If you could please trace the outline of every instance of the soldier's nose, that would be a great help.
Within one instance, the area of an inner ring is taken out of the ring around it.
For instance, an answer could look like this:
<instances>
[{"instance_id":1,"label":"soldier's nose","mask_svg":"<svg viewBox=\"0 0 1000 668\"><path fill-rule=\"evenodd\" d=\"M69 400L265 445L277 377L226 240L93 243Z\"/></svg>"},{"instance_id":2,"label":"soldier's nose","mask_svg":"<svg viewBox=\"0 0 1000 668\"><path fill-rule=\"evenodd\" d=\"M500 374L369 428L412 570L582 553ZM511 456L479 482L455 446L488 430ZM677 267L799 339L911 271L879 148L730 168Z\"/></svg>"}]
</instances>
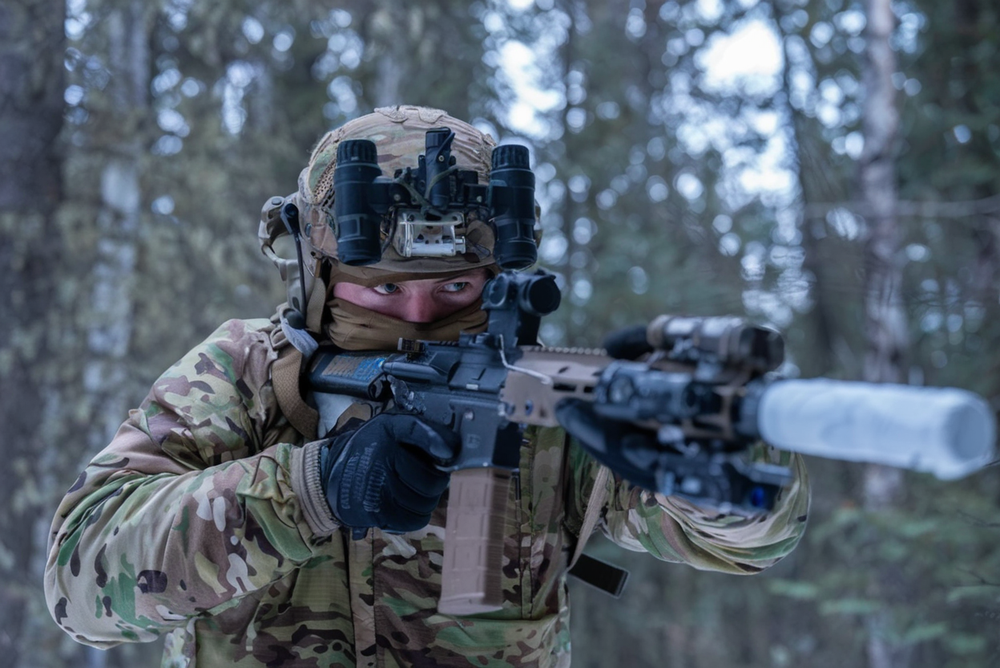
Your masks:
<instances>
[{"instance_id":1,"label":"soldier's nose","mask_svg":"<svg viewBox=\"0 0 1000 668\"><path fill-rule=\"evenodd\" d=\"M421 292L417 292L408 296L402 315L402 319L414 323L430 323L440 318L443 310L443 306L435 302L432 295Z\"/></svg>"}]
</instances>

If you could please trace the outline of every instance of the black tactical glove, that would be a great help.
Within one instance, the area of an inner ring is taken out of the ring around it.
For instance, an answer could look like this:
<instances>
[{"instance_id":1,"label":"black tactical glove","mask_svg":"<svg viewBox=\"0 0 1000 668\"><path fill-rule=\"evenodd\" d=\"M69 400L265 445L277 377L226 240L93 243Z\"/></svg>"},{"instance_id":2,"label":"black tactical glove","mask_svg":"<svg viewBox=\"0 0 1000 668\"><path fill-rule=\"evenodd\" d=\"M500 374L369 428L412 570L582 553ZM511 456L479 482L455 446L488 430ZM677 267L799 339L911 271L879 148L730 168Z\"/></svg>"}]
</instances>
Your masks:
<instances>
[{"instance_id":1,"label":"black tactical glove","mask_svg":"<svg viewBox=\"0 0 1000 668\"><path fill-rule=\"evenodd\" d=\"M429 424L410 414L382 413L363 423L351 422L347 428L332 436L321 451L321 474L327 500L334 515L343 526L359 530L373 527L400 533L417 530L427 525L433 512L449 482L450 474L439 469L453 462L460 445L459 437L452 432Z\"/></svg>"}]
</instances>

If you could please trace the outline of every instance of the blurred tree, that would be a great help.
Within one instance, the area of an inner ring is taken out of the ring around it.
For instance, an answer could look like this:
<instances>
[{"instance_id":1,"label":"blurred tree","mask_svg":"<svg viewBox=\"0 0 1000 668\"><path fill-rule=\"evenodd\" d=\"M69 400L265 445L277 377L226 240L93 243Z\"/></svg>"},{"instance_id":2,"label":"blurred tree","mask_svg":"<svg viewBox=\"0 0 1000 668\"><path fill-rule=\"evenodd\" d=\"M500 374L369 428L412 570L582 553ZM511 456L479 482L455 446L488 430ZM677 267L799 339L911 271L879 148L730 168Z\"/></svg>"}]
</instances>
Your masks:
<instances>
[{"instance_id":1,"label":"blurred tree","mask_svg":"<svg viewBox=\"0 0 1000 668\"><path fill-rule=\"evenodd\" d=\"M699 137L700 148L693 149L680 138L699 124L696 115L708 108L693 90L698 71L685 39L704 40L703 28L713 30L714 22L700 18L691 4L683 18L677 3L649 3L641 10L627 2L558 2L525 18L530 12L515 13L510 22L519 29L509 38L510 48L523 43L557 66L538 75L534 85L549 95L536 95L541 104L528 131L535 143L543 217L542 261L563 273L568 301L548 326L549 341L594 346L609 329L650 317L651 310L696 313L741 308L740 266L731 253L720 253L714 242L719 236L709 223L733 206L719 194L724 177L719 150ZM665 65L664 43L683 44L688 58ZM662 8L668 4L678 12L679 28ZM524 112L525 102L519 102L508 110L513 114Z\"/></svg>"},{"instance_id":2,"label":"blurred tree","mask_svg":"<svg viewBox=\"0 0 1000 668\"><path fill-rule=\"evenodd\" d=\"M866 29L865 64L863 74L864 101L862 115L864 148L859 159L859 192L865 224L865 287L864 291L866 350L864 380L877 383L904 383L909 346L906 316L900 290L902 281L901 234L897 218L897 182L896 173L899 115L892 78L897 70L895 54L890 43L896 20L889 0L868 0L865 5ZM891 605L868 613L866 624L868 632L867 653L870 668L904 668L910 665L912 648L892 638L894 621ZM901 499L904 475L900 469L868 464L864 477L864 505L869 510L883 512L894 508ZM873 571L870 595L877 600L895 603L908 593L907 583L901 582L894 567L887 564Z\"/></svg>"},{"instance_id":3,"label":"blurred tree","mask_svg":"<svg viewBox=\"0 0 1000 668\"><path fill-rule=\"evenodd\" d=\"M775 26L782 40L782 89L777 96L789 138L788 157L796 179L797 200L788 212L796 216L795 227L782 235L792 254L801 254L801 272L788 286L798 290L804 284L808 287L809 307L785 329L797 365L805 377L824 376L858 378L863 364L855 352L861 345L860 333L854 325L862 317L859 302L854 298L860 291L861 258L856 249L857 224L846 204L850 202L854 169L853 159L842 149L839 153L830 146L845 145L850 136L852 152L857 139L860 110L857 100L860 89L855 41L857 28L836 30L834 20L844 9L842 5L813 3L801 8L797 2L775 2Z\"/></svg>"},{"instance_id":4,"label":"blurred tree","mask_svg":"<svg viewBox=\"0 0 1000 668\"><path fill-rule=\"evenodd\" d=\"M481 4L448 0L420 3L393 0L376 4L357 2L359 34L365 45L365 55L357 77L363 81L359 102L364 109L400 104L414 104L441 108L460 118L489 118L490 91L487 83L490 73L483 60L488 47L486 30L476 15L485 11Z\"/></svg>"},{"instance_id":5,"label":"blurred tree","mask_svg":"<svg viewBox=\"0 0 1000 668\"><path fill-rule=\"evenodd\" d=\"M69 407L58 389L68 375L64 366L68 360L62 345L67 327L59 308L66 305L64 283L71 253L59 216L65 194L62 171L64 152L59 138L63 125L64 67L64 3L41 0L0 4L0 158L0 291L4 296L0 328L0 418L4 466L0 469L0 487L4 492L0 522L0 650L7 666L36 665L36 640L49 623L40 598L39 561L44 559L48 492L55 478L60 486L65 472L51 439L64 434L59 427Z\"/></svg>"},{"instance_id":6,"label":"blurred tree","mask_svg":"<svg viewBox=\"0 0 1000 668\"><path fill-rule=\"evenodd\" d=\"M936 30L922 35L927 19L912 6L896 4L891 44L907 76L896 67L883 72L894 90L903 89L902 126L934 120L937 129L888 144L890 186L870 188L864 201L860 173L862 154L880 143L864 138L863 119L880 119L883 111L864 112L863 64L865 17L860 4L834 1L821 3L777 2L717 17L719 34L756 20L770 23L783 38L784 68L782 89L770 91L772 105L786 120L790 166L798 182L794 198L764 198L759 208L720 207L688 210L721 242L730 231L736 234L744 280L735 281L713 265L714 275L741 287L747 311L783 324L772 298L796 315L786 327L792 361L802 374L857 378L865 373L865 283L875 276L865 269L864 239L875 218L873 200L898 190L915 199L938 198L940 206L905 201L891 210L901 225L896 250L886 256L896 274L894 292L884 303L893 319L913 325L897 332L896 348L912 335L921 345L910 360L899 359L896 378L964 385L995 397L995 375L969 375L943 361L967 350L963 340L971 335L973 347L986 326L971 284L990 285L989 237L981 232L995 204L996 151L989 135L991 96L971 93L992 90L986 76L968 65L992 54L993 11L967 5L934 12ZM995 646L986 621L997 614L991 606L972 611L997 564L980 556L993 535L978 519L960 518L957 509L979 507L996 493L996 482L982 473L968 486L943 483L910 474L897 489L899 508L860 513L855 506L863 500L863 468L830 462L811 462L817 484L812 523L818 536L777 569L773 589L784 597L767 601L756 588L772 585L674 571L613 553L633 570L644 591L614 605L585 589L575 588L577 622L574 639L595 665L613 660L623 644L629 661L646 665L668 655L679 665L759 665L867 663L867 654L891 648L918 666L950 661L981 666ZM684 43L667 41L662 57L676 83L662 98L708 126L714 116L699 117L689 99L710 101L712 113L725 116L728 96L739 95L742 114L753 112L753 82L713 97L707 73L686 88L676 86L691 63L675 53L707 53L713 30L703 25L702 50L686 42L695 5L645 2L644 10L674 21ZM606 330L615 313L628 308L619 291L613 301L598 299L600 288L623 281L622 253L597 235L584 246L600 263L586 268L597 273L609 262L618 270L594 282L593 297L582 306L586 328L568 328L580 341ZM744 621L736 626L696 612L694 600L716 612L727 597L771 620L766 628ZM588 89L605 94L634 71L636 63L620 64L618 45L599 50L615 77L587 79ZM930 535L946 536L947 549L968 555L966 580L950 560L935 558ZM940 168L943 157L964 154L970 158L968 184L957 172ZM618 134L600 135L596 117L588 117L590 148L615 143ZM644 250L660 253L664 230L649 228L641 237ZM719 164L684 140L677 149L719 171ZM921 92L919 81L944 68L940 90ZM616 201L614 217L642 206L641 196ZM610 158L593 163L584 173L596 185ZM664 35L633 18L632 30L646 30L662 48ZM891 628L864 628L884 608ZM742 145L736 141L721 150L723 169ZM917 140L933 146L911 161L906 155ZM940 99L963 109L952 118L939 112ZM621 27L594 7L594 25ZM921 233L946 225L954 232L926 240ZM687 299L695 297L680 274L673 286ZM968 235L976 229L986 242L976 254ZM875 578L891 573L896 584L878 589ZM938 293L923 297L930 268ZM706 192L731 192L724 178ZM969 142L972 126L982 127L982 141ZM924 329L930 324L941 330L932 344ZM669 598L678 597L690 605L670 610ZM931 185L943 179L955 189L951 194ZM925 93L932 102L921 106L908 101ZM947 612L966 602L961 620ZM984 184L976 195L967 191L969 182ZM685 140L683 123L670 134ZM601 44L599 28L586 41ZM927 251L956 246L960 253ZM938 224L921 217L950 216ZM925 74L913 59L932 66ZM630 11L623 6L614 9L621 18ZM961 37L946 37L953 24ZM718 312L721 299L706 308ZM746 114L725 118L746 121Z\"/></svg>"},{"instance_id":7,"label":"blurred tree","mask_svg":"<svg viewBox=\"0 0 1000 668\"><path fill-rule=\"evenodd\" d=\"M894 117L874 104L879 96L864 96L861 29L872 27L854 3L774 3L784 35L786 82L796 140L803 218L801 230L815 307L790 327L791 352L806 375L821 374L851 378L875 371L877 365L863 364L863 300L879 291L862 289L862 280L875 281L870 254L866 271L862 244L888 215L879 200L903 198L887 209L897 231L884 234L878 273L889 278L890 289L869 313L882 315L880 331L893 334L883 349L910 350L908 355L884 354L896 368L888 377L906 382L961 385L995 397L995 375L968 372L955 358L988 367L993 357L984 349L971 358L964 339L972 337L973 348L984 326L984 308L972 286L972 267L988 267L975 273L980 286L989 284L990 248L974 240L976 231L986 230L995 192L996 152L987 141L965 144L955 139L971 116L979 117L984 139L991 108L986 95L963 100L955 91L988 88L987 77L971 64L991 49L981 41L996 33L993 13L965 5L924 14L910 4L896 3L882 59L897 58L899 64L882 70L882 101L899 90L900 133L892 140L873 131ZM774 587L795 601L801 621L819 613L807 627L829 629L818 638L821 646L837 647L845 662L873 665L985 665L995 648L983 608L974 605L996 564L979 556L994 534L962 514L996 495L996 481L986 474L976 475L968 485L947 484L907 473L888 487L893 504L864 514L855 508L865 489L857 467L811 462L817 482L810 533L795 557L800 588L783 581ZM880 186L866 185L860 170L882 161ZM945 556L952 550L964 556L961 567ZM977 15L975 30L957 19ZM940 113L942 107L959 107L954 116ZM848 625L828 625L838 617ZM820 343L814 355L810 341ZM930 535L940 538L931 548Z\"/></svg>"},{"instance_id":8,"label":"blurred tree","mask_svg":"<svg viewBox=\"0 0 1000 668\"><path fill-rule=\"evenodd\" d=\"M942 6L919 1L901 25L901 32L920 35L901 55L902 67L896 81L912 102L901 120L906 131L900 145L899 178L900 198L912 201L905 252L911 260L907 267L905 290L915 301L914 354L920 361L925 382L936 385L963 381L997 401L1000 358L985 343L1000 334L997 324L1000 306L1000 260L997 246L1000 173L1000 86L994 74L1000 19L993 4L974 0Z\"/></svg>"}]
</instances>

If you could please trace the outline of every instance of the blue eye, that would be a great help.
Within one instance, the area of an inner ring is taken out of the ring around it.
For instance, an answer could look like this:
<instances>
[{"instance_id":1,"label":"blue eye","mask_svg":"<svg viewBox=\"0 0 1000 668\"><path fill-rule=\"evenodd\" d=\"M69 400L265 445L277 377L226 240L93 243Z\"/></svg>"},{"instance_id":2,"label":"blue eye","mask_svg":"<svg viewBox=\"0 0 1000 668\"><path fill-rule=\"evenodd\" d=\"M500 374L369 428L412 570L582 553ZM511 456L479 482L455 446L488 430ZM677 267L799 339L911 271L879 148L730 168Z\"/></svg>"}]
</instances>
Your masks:
<instances>
[{"instance_id":1,"label":"blue eye","mask_svg":"<svg viewBox=\"0 0 1000 668\"><path fill-rule=\"evenodd\" d=\"M387 283L375 287L374 290L380 294L384 294L386 295L394 293L398 291L399 287L398 285L391 283Z\"/></svg>"},{"instance_id":2,"label":"blue eye","mask_svg":"<svg viewBox=\"0 0 1000 668\"><path fill-rule=\"evenodd\" d=\"M469 284L469 282L460 282L447 283L442 289L447 292L459 292L465 289Z\"/></svg>"}]
</instances>

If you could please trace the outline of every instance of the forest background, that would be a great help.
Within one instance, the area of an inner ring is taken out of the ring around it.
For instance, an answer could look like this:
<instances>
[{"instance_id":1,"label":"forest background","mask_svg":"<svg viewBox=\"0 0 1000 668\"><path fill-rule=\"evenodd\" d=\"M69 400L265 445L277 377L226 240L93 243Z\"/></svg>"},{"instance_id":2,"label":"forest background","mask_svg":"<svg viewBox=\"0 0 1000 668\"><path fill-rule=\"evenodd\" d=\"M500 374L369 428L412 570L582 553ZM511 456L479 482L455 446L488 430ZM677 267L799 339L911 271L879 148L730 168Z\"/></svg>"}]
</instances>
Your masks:
<instances>
[{"instance_id":1,"label":"forest background","mask_svg":"<svg viewBox=\"0 0 1000 668\"><path fill-rule=\"evenodd\" d=\"M103 652L79 646L57 629L45 608L40 585L49 524L56 502L160 372L227 318L268 316L284 297L281 282L255 241L259 209L268 197L292 192L311 145L326 130L378 106L407 103L441 107L531 151L543 216L542 264L558 273L567 298L542 333L550 344L599 345L603 333L665 313L744 315L785 332L789 359L785 374L966 387L1000 403L1000 67L1000 16L993 0L737 0L477 0L363 2L136 0L0 1L0 558L0 653L8 667L157 665L158 646L126 646ZM620 601L572 583L574 666L767 667L780 666L967 667L1000 665L1000 479L994 466L957 483L876 467L810 459L813 498L808 532L797 551L770 571L753 579L702 573L594 542L591 550L632 570L632 583Z\"/></svg>"}]
</instances>

